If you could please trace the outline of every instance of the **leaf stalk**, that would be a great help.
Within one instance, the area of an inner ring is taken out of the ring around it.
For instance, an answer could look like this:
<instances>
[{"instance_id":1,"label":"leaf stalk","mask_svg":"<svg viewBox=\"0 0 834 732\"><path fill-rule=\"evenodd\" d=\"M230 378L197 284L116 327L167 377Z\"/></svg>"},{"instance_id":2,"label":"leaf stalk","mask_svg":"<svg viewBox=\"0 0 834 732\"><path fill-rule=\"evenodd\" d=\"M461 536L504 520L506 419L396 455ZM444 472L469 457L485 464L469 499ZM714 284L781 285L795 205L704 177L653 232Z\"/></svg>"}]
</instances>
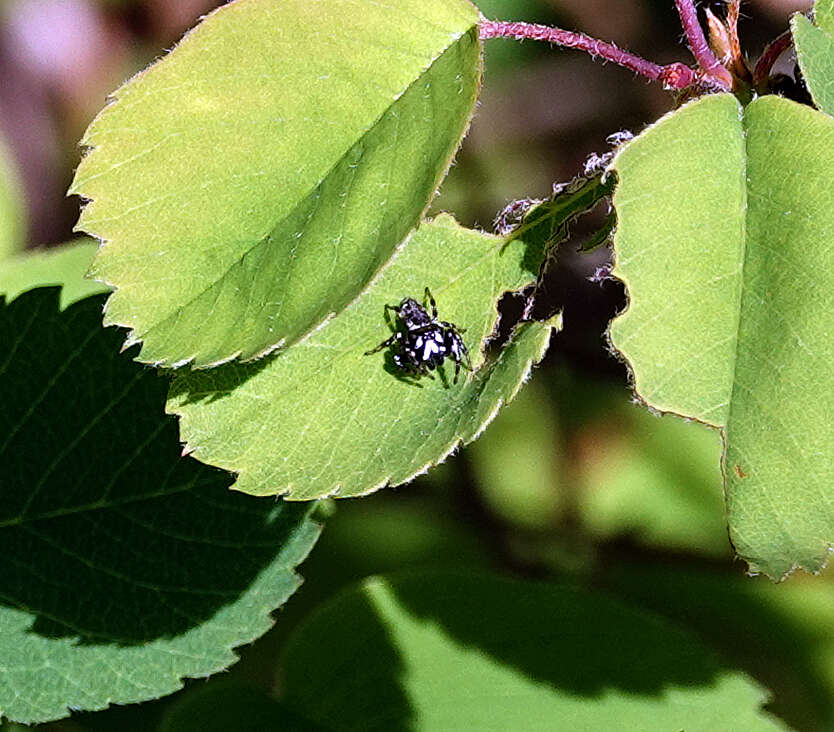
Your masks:
<instances>
[{"instance_id":1,"label":"leaf stalk","mask_svg":"<svg viewBox=\"0 0 834 732\"><path fill-rule=\"evenodd\" d=\"M480 27L480 36L483 41L493 38L513 38L517 40L531 40L544 41L563 47L574 48L585 51L593 57L599 57L629 69L638 74L653 81L660 81L666 88L680 90L688 88L701 81L699 74L684 64L679 62L663 66L654 63L619 48L615 45L583 34L554 27L530 23L482 20Z\"/></svg>"},{"instance_id":2,"label":"leaf stalk","mask_svg":"<svg viewBox=\"0 0 834 732\"><path fill-rule=\"evenodd\" d=\"M711 80L715 86L728 90L732 89L733 82L731 74L721 63L711 50L697 16L694 0L675 0L677 8L686 37L687 43L705 78Z\"/></svg>"},{"instance_id":3,"label":"leaf stalk","mask_svg":"<svg viewBox=\"0 0 834 732\"><path fill-rule=\"evenodd\" d=\"M756 64L753 74L753 84L755 88L759 89L765 85L773 67L779 56L789 48L793 42L792 32L789 29L777 37L767 46Z\"/></svg>"}]
</instances>

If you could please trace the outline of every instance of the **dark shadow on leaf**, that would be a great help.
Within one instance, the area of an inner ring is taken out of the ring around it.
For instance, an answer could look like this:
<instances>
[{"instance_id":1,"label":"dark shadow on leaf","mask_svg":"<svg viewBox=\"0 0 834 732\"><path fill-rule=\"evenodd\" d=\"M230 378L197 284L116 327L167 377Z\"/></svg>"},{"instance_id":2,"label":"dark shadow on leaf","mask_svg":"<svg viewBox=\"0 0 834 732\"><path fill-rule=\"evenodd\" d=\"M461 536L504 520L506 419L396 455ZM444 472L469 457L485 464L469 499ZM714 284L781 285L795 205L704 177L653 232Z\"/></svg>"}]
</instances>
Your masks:
<instances>
[{"instance_id":1,"label":"dark shadow on leaf","mask_svg":"<svg viewBox=\"0 0 834 732\"><path fill-rule=\"evenodd\" d=\"M401 576L391 584L397 600L405 609L428 622L438 623L454 641L487 654L535 680L571 694L594 697L612 689L647 695L659 695L670 687L692 687L713 685L721 669L713 654L690 635L662 619L626 606L603 595L566 587L452 572L435 572Z\"/></svg>"},{"instance_id":2,"label":"dark shadow on leaf","mask_svg":"<svg viewBox=\"0 0 834 732\"><path fill-rule=\"evenodd\" d=\"M286 652L283 666L282 701L328 729L353 729L371 732L396 732L414 729L414 713L404 688L403 679L406 670L396 645L370 596L352 589L338 595L312 613L294 633Z\"/></svg>"},{"instance_id":3,"label":"dark shadow on leaf","mask_svg":"<svg viewBox=\"0 0 834 732\"><path fill-rule=\"evenodd\" d=\"M244 362L235 361L210 369L185 368L167 372L171 377L175 377L170 388L170 397L177 400L182 406L199 403L210 403L230 396L233 391L255 376L277 359L282 357L282 351L276 351L256 360Z\"/></svg>"},{"instance_id":4,"label":"dark shadow on leaf","mask_svg":"<svg viewBox=\"0 0 834 732\"><path fill-rule=\"evenodd\" d=\"M393 360L393 352L388 348L384 353L383 369L388 373L401 382L417 388L423 388L420 375L407 373L398 367Z\"/></svg>"},{"instance_id":5,"label":"dark shadow on leaf","mask_svg":"<svg viewBox=\"0 0 834 732\"><path fill-rule=\"evenodd\" d=\"M535 276L539 274L548 246L555 241L560 241L565 237L567 232L559 233L552 230L550 223L538 209L534 209L531 215L531 226L516 234L511 235L507 240L507 244L516 239L522 239L525 245L524 254L522 260L522 265L526 271ZM502 251L502 256L506 248L506 244Z\"/></svg>"},{"instance_id":6,"label":"dark shadow on leaf","mask_svg":"<svg viewBox=\"0 0 834 732\"><path fill-rule=\"evenodd\" d=\"M468 678L467 659L484 654L537 683L549 685L555 693L595 700L616 690L631 696L662 697L672 690L715 687L723 671L713 653L695 638L664 619L630 607L603 595L561 585L534 583L457 571L418 571L372 581L367 591L352 590L336 597L310 616L294 635L285 655L285 700L332 729L415 730L416 714L410 700L411 684L425 684L426 673L442 674L432 682L443 690L439 704L453 705L459 680L463 703L472 703L467 695L478 681ZM410 623L391 627L401 613L407 613L416 625L429 632L436 625L449 637L448 655L441 653L433 670ZM531 699L525 695L495 699L498 706L506 711L508 704L527 705ZM469 653L457 654L454 646L464 646Z\"/></svg>"},{"instance_id":7,"label":"dark shadow on leaf","mask_svg":"<svg viewBox=\"0 0 834 732\"><path fill-rule=\"evenodd\" d=\"M271 565L310 507L230 493L231 475L181 456L176 419L163 413L169 381L131 359L135 352L119 353L122 333L100 327L104 296L88 298L59 313L57 287L33 290L7 305L0 299L0 389L4 400L0 423L0 604L34 614L31 632L54 638L74 637L81 644L140 644L159 638L178 636L206 621L249 589L260 573Z\"/></svg>"},{"instance_id":8,"label":"dark shadow on leaf","mask_svg":"<svg viewBox=\"0 0 834 732\"><path fill-rule=\"evenodd\" d=\"M608 570L601 579L608 590L676 621L684 622L721 651L728 660L773 691L773 695L766 707L769 712L782 718L793 730L834 730L834 708L827 666L820 664L820 650L830 644L830 623L820 622L818 613L834 600L834 588L821 577L805 585L775 585L763 577L751 579L725 564L708 565L659 562L639 547L620 542L609 546L601 560Z\"/></svg>"},{"instance_id":9,"label":"dark shadow on leaf","mask_svg":"<svg viewBox=\"0 0 834 732\"><path fill-rule=\"evenodd\" d=\"M168 708L158 732L226 732L230 730L237 732L262 732L272 730L284 732L328 732L324 728L308 720L284 704L277 701L261 689L240 682L223 680L192 688Z\"/></svg>"},{"instance_id":10,"label":"dark shadow on leaf","mask_svg":"<svg viewBox=\"0 0 834 732\"><path fill-rule=\"evenodd\" d=\"M589 175L579 175L569 183L556 187L551 197L534 205L525 211L518 226L508 235L507 243L520 238L527 245L522 265L532 274L538 275L546 260L551 259L558 250L560 244L570 236L572 226L578 219L597 208L613 191L616 181L614 174L603 175L600 171Z\"/></svg>"}]
</instances>

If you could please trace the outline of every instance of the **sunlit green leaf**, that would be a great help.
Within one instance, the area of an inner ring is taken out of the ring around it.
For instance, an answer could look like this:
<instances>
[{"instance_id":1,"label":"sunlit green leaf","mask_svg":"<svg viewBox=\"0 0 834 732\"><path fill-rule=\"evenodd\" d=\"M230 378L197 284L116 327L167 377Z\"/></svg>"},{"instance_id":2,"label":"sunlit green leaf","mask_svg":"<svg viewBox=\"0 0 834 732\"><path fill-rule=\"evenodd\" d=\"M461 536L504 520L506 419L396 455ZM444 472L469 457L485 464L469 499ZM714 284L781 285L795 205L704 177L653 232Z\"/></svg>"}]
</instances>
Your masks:
<instances>
[{"instance_id":1,"label":"sunlit green leaf","mask_svg":"<svg viewBox=\"0 0 834 732\"><path fill-rule=\"evenodd\" d=\"M240 356L246 360L301 339L359 295L417 222L441 180L469 120L479 85L480 59L476 9L466 0L392 0L358 4L353 0L235 0L208 16L168 56L123 86L87 131L82 144L93 148L80 164L72 190L89 200L78 227L107 241L93 266L96 276L118 288L107 304L106 322L131 328L127 343L142 342L140 360L157 363L211 365Z\"/></svg>"},{"instance_id":2,"label":"sunlit green leaf","mask_svg":"<svg viewBox=\"0 0 834 732\"><path fill-rule=\"evenodd\" d=\"M777 585L762 578L752 580L732 571L716 571L716 567L683 566L679 563L640 564L628 560L608 565L601 585L605 590L692 628L728 662L747 672L769 688L774 696L766 707L790 724L791 728L805 732L826 732L834 728L834 610L834 577L796 577Z\"/></svg>"},{"instance_id":3,"label":"sunlit green leaf","mask_svg":"<svg viewBox=\"0 0 834 732\"><path fill-rule=\"evenodd\" d=\"M798 61L804 78L815 104L822 110L830 114L834 114L834 19L827 28L819 22L823 15L817 14L818 25L816 26L802 14L796 14L792 19L792 26Z\"/></svg>"},{"instance_id":4,"label":"sunlit green leaf","mask_svg":"<svg viewBox=\"0 0 834 732\"><path fill-rule=\"evenodd\" d=\"M298 500L331 495L352 496L406 481L445 458L459 443L472 441L491 420L502 404L510 400L546 349L552 327L548 324L528 323L519 328L508 345L473 374L463 371L459 383L453 384L454 364L447 359L438 378L404 379L391 362L390 351L364 355L392 334L384 316L384 304L397 304L405 297L421 298L427 286L436 298L440 318L466 329L464 339L476 368L481 366L480 344L493 331L497 317L496 302L501 293L532 281L541 257L520 239L510 242L459 227L449 216L422 225L375 284L338 317L304 341L282 353L248 365L231 364L218 369L182 373L174 382L168 409L181 416L181 435L197 458L239 474L235 489L258 495L283 494Z\"/></svg>"},{"instance_id":5,"label":"sunlit green leaf","mask_svg":"<svg viewBox=\"0 0 834 732\"><path fill-rule=\"evenodd\" d=\"M834 180L834 119L806 107L775 96L760 98L743 110L731 95L715 95L693 103L667 117L624 148L614 163L621 181L614 198L619 220L616 237L617 275L628 285L629 309L612 325L612 342L632 366L636 392L653 408L687 416L721 428L725 439L724 470L731 537L738 553L756 570L778 578L798 565L814 572L822 566L834 537L834 509L829 496L834 480L834 347L834 209L831 205L831 185Z\"/></svg>"},{"instance_id":6,"label":"sunlit green leaf","mask_svg":"<svg viewBox=\"0 0 834 732\"><path fill-rule=\"evenodd\" d=\"M458 573L421 572L394 579L374 578L357 590L339 596L310 617L292 636L282 667L284 700L308 717L332 730L490 731L619 730L654 732L661 730L773 730L782 728L760 711L764 692L743 675L721 664L694 636L663 620L601 596L566 587Z\"/></svg>"},{"instance_id":7,"label":"sunlit green leaf","mask_svg":"<svg viewBox=\"0 0 834 732\"><path fill-rule=\"evenodd\" d=\"M0 293L5 294L9 301L24 292L39 287L61 285L60 308L64 309L73 303L91 295L110 291L105 285L84 277L97 250L97 245L90 240L78 240L58 247L41 250L34 250L12 257L5 261L0 268Z\"/></svg>"},{"instance_id":8,"label":"sunlit green leaf","mask_svg":"<svg viewBox=\"0 0 834 732\"><path fill-rule=\"evenodd\" d=\"M825 31L830 34L834 34L834 0L815 0L814 7L814 18L816 25Z\"/></svg>"}]
</instances>

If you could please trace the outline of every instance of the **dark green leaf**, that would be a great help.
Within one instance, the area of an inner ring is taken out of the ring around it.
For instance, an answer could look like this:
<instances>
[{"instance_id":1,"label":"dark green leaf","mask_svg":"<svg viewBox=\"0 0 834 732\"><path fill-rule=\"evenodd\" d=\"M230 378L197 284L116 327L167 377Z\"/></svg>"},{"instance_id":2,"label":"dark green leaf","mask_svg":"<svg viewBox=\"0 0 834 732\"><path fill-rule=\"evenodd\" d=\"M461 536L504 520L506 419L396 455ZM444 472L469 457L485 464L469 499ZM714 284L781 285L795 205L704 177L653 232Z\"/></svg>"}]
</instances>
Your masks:
<instances>
[{"instance_id":1,"label":"dark green leaf","mask_svg":"<svg viewBox=\"0 0 834 732\"><path fill-rule=\"evenodd\" d=\"M67 716L70 709L96 709L155 698L179 689L185 677L207 676L235 662L233 648L252 641L271 627L270 613L290 596L301 581L293 570L314 543L318 529L309 519L310 507L261 501L229 492L230 476L181 455L175 420L162 412L168 381L119 353L120 333L99 325L104 296L83 299L61 312L57 287L30 290L10 303L0 300L0 465L0 712L15 721L40 722Z\"/></svg>"},{"instance_id":2,"label":"dark green leaf","mask_svg":"<svg viewBox=\"0 0 834 732\"><path fill-rule=\"evenodd\" d=\"M256 688L238 683L215 684L206 687L192 689L167 712L159 732L327 732L324 728L307 721L292 710Z\"/></svg>"}]
</instances>

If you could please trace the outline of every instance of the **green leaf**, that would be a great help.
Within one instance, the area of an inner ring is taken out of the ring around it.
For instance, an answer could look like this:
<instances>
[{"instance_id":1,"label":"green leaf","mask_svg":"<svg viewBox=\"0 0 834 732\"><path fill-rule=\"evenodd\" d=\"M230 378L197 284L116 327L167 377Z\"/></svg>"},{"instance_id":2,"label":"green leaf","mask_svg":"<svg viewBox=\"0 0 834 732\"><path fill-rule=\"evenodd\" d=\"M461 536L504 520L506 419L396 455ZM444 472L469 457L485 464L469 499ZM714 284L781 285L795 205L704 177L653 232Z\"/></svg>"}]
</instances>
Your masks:
<instances>
[{"instance_id":1,"label":"green leaf","mask_svg":"<svg viewBox=\"0 0 834 732\"><path fill-rule=\"evenodd\" d=\"M224 682L191 689L168 710L158 732L249 732L263 732L267 730L295 732L327 732L323 728L307 721L259 689L236 682Z\"/></svg>"},{"instance_id":2,"label":"green leaf","mask_svg":"<svg viewBox=\"0 0 834 732\"><path fill-rule=\"evenodd\" d=\"M481 363L480 345L493 331L497 319L496 302L502 292L518 288L532 280L540 262L540 250L532 251L522 240L506 240L461 228L447 215L423 224L373 286L339 316L309 338L286 351L253 364L231 364L215 370L183 372L173 384L168 410L181 416L181 436L197 458L239 474L235 489L258 495L287 494L291 499L362 495L389 484L403 483L446 457L459 443L472 441L492 419L502 403L509 402L547 347L552 326L530 322L520 327L500 355L454 385L449 360L441 368L441 378L415 380L402 377L390 361L390 351L364 355L392 334L384 317L384 304L398 304L405 296L420 299L426 286L435 295L440 318L467 330L464 338L476 370Z\"/></svg>"},{"instance_id":3,"label":"green leaf","mask_svg":"<svg viewBox=\"0 0 834 732\"><path fill-rule=\"evenodd\" d=\"M729 551L720 482L721 443L718 433L694 422L686 423L670 416L660 418L619 400L619 404L599 417L598 422L585 425L577 440L578 463L574 469L577 512L586 528L595 536L607 539L626 534L647 545L723 558Z\"/></svg>"},{"instance_id":4,"label":"green leaf","mask_svg":"<svg viewBox=\"0 0 834 732\"><path fill-rule=\"evenodd\" d=\"M22 293L40 287L58 285L62 286L60 294L60 309L64 309L73 303L92 295L110 291L107 286L84 277L89 268L98 246L92 241L81 239L58 247L36 251L31 251L10 258L3 262L0 271L0 293L5 294L8 300L12 300Z\"/></svg>"},{"instance_id":5,"label":"green leaf","mask_svg":"<svg viewBox=\"0 0 834 732\"><path fill-rule=\"evenodd\" d=\"M616 181L613 175L596 174L587 176L580 175L568 183L555 186L552 196L545 200L536 202L530 209L524 212L520 224L511 231L514 237L522 237L529 242L535 240L541 243L542 249L554 251L569 235L570 227L577 219L593 210L598 204L613 192ZM499 215L498 223L500 228L509 228ZM513 209L513 204L504 211Z\"/></svg>"},{"instance_id":6,"label":"green leaf","mask_svg":"<svg viewBox=\"0 0 834 732\"><path fill-rule=\"evenodd\" d=\"M681 414L721 429L725 441L724 470L730 532L735 548L753 570L779 578L798 565L812 572L821 569L834 537L834 510L828 497L834 480L834 391L830 387L834 373L834 248L834 209L830 204L834 165L834 120L807 107L773 96L760 98L742 110L731 95L716 95L694 102L662 120L624 148L614 162L621 181L613 200L620 220L615 240L617 263L615 273L627 284L629 309L611 325L612 342L632 366L636 393L656 410Z\"/></svg>"},{"instance_id":7,"label":"green leaf","mask_svg":"<svg viewBox=\"0 0 834 732\"><path fill-rule=\"evenodd\" d=\"M834 20L827 26L816 27L803 15L795 14L791 22L798 61L804 78L815 104L822 110L830 114L834 114ZM817 21L821 19L817 12Z\"/></svg>"},{"instance_id":8,"label":"green leaf","mask_svg":"<svg viewBox=\"0 0 834 732\"><path fill-rule=\"evenodd\" d=\"M106 322L131 328L127 343L143 342L139 360L170 365L214 365L237 357L251 359L300 340L355 298L387 261L422 215L444 174L472 114L480 78L478 14L468 0L401 0L358 4L353 0L237 0L211 14L167 57L127 83L88 129L82 143L93 148L79 166L71 191L92 200L84 210L78 227L106 241L94 265L94 275L118 288L107 304Z\"/></svg>"},{"instance_id":9,"label":"green leaf","mask_svg":"<svg viewBox=\"0 0 834 732\"><path fill-rule=\"evenodd\" d=\"M826 732L834 728L834 609L832 602L832 574L803 581L798 578L777 585L762 578L750 580L726 567L723 572L715 566L703 567L678 563L639 563L625 557L621 562L609 562L604 573L596 577L601 588L633 603L690 627L728 662L753 676L771 690L773 697L767 706L768 710L784 719L792 729L810 732Z\"/></svg>"},{"instance_id":10,"label":"green leaf","mask_svg":"<svg viewBox=\"0 0 834 732\"><path fill-rule=\"evenodd\" d=\"M467 454L472 472L484 501L494 513L508 521L527 528L545 529L552 526L564 508L562 457L559 453L560 438L548 393L543 384L533 380L519 395L512 404L502 410L488 431L469 448Z\"/></svg>"},{"instance_id":11,"label":"green leaf","mask_svg":"<svg viewBox=\"0 0 834 732\"><path fill-rule=\"evenodd\" d=\"M834 0L815 0L814 7L814 19L817 26L828 33L834 36Z\"/></svg>"},{"instance_id":12,"label":"green leaf","mask_svg":"<svg viewBox=\"0 0 834 732\"><path fill-rule=\"evenodd\" d=\"M4 142L0 139L0 260L14 254L24 248L26 235L25 226L25 207L22 188L10 154Z\"/></svg>"},{"instance_id":13,"label":"green leaf","mask_svg":"<svg viewBox=\"0 0 834 732\"><path fill-rule=\"evenodd\" d=\"M781 728L759 710L764 698L762 690L738 672L725 667L694 636L657 617L640 612L602 596L566 587L457 573L421 572L390 579L378 577L339 597L315 613L293 634L283 662L284 699L305 715L333 730L496 730L683 730L771 730Z\"/></svg>"},{"instance_id":14,"label":"green leaf","mask_svg":"<svg viewBox=\"0 0 834 732\"><path fill-rule=\"evenodd\" d=\"M227 667L237 659L232 649L256 639L273 625L269 614L289 597L301 581L292 569L306 556L319 531L309 518L310 507L262 501L228 492L229 476L181 455L175 419L163 415L167 381L119 352L120 334L99 324L103 295L85 299L60 312L57 288L38 288L0 306L0 506L0 715L29 724L66 717L71 709L93 710L160 697L181 687L185 677L203 677Z\"/></svg>"}]
</instances>

